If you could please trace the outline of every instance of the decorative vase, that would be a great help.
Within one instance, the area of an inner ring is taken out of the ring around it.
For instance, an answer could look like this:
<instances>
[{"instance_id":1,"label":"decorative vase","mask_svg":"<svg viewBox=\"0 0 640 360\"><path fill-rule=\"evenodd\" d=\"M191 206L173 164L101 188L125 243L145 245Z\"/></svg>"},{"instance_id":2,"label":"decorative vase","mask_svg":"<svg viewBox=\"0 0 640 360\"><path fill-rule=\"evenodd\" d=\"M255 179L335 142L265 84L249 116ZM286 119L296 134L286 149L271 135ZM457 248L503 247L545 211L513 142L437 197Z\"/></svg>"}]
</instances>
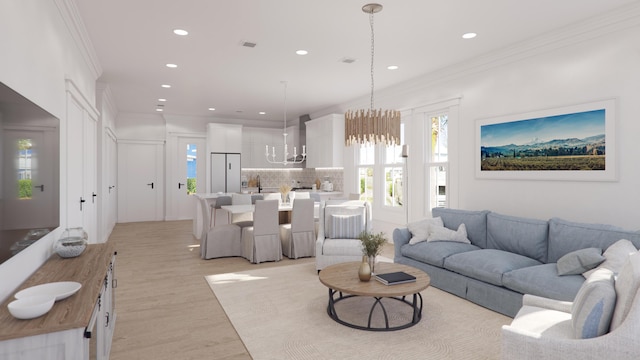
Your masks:
<instances>
[{"instance_id":1,"label":"decorative vase","mask_svg":"<svg viewBox=\"0 0 640 360\"><path fill-rule=\"evenodd\" d=\"M369 265L371 274L375 274L375 268L376 256L374 255L370 255L367 260Z\"/></svg>"},{"instance_id":2,"label":"decorative vase","mask_svg":"<svg viewBox=\"0 0 640 360\"><path fill-rule=\"evenodd\" d=\"M369 265L368 258L367 256L363 256L358 272L359 279L364 282L369 281L372 273Z\"/></svg>"},{"instance_id":3,"label":"decorative vase","mask_svg":"<svg viewBox=\"0 0 640 360\"><path fill-rule=\"evenodd\" d=\"M86 248L88 241L88 235L81 226L76 228L67 228L63 233L60 239L54 243L53 249L61 258L70 258L79 256Z\"/></svg>"}]
</instances>

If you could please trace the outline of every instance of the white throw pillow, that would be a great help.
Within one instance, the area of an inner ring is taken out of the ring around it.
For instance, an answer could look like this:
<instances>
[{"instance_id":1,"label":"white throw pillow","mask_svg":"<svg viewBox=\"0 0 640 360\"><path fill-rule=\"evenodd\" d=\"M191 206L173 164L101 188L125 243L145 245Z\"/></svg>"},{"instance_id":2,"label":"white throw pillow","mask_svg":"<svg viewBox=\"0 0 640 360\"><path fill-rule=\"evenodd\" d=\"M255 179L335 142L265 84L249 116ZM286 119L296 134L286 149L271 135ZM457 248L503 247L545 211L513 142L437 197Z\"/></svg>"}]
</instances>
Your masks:
<instances>
[{"instance_id":1,"label":"white throw pillow","mask_svg":"<svg viewBox=\"0 0 640 360\"><path fill-rule=\"evenodd\" d=\"M607 248L603 254L606 260L594 269L589 270L581 274L586 278L598 269L603 268L612 270L615 275L617 275L631 254L637 252L637 250L631 241L625 239L621 239Z\"/></svg>"},{"instance_id":2,"label":"white throw pillow","mask_svg":"<svg viewBox=\"0 0 640 360\"><path fill-rule=\"evenodd\" d=\"M452 230L445 227L432 224L429 225L429 234L427 240L428 242L435 241L451 241L465 243L469 244L471 243L467 236L466 227L464 223L461 223L459 226L457 231Z\"/></svg>"},{"instance_id":3,"label":"white throw pillow","mask_svg":"<svg viewBox=\"0 0 640 360\"><path fill-rule=\"evenodd\" d=\"M581 339L597 337L606 334L609 330L616 303L616 290L614 286L614 279L613 272L608 269L600 269L596 271L585 281L576 295L571 310L574 335L575 339Z\"/></svg>"},{"instance_id":4,"label":"white throw pillow","mask_svg":"<svg viewBox=\"0 0 640 360\"><path fill-rule=\"evenodd\" d=\"M359 235L362 231L362 218L361 214L344 215L342 214L332 214L331 219L332 227L330 228L331 232L328 237L334 239L357 239Z\"/></svg>"},{"instance_id":5,"label":"white throw pillow","mask_svg":"<svg viewBox=\"0 0 640 360\"><path fill-rule=\"evenodd\" d=\"M432 224L444 227L441 217L436 217L434 218L428 218L414 222L408 224L407 226L412 236L409 242L412 245L427 240L429 233L429 225Z\"/></svg>"}]
</instances>

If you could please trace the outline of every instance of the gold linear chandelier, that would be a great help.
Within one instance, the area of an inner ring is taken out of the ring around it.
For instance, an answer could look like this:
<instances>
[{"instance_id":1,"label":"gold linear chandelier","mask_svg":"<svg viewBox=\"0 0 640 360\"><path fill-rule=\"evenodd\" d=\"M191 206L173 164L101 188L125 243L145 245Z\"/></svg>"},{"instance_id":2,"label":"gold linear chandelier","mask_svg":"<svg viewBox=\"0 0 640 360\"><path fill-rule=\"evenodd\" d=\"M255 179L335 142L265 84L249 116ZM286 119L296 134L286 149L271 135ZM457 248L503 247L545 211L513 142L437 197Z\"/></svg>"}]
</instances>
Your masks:
<instances>
[{"instance_id":1,"label":"gold linear chandelier","mask_svg":"<svg viewBox=\"0 0 640 360\"><path fill-rule=\"evenodd\" d=\"M346 146L372 144L382 144L386 146L396 145L400 145L400 127L401 121L400 112L395 110L374 110L374 43L374 14L382 11L382 5L375 3L371 3L363 6L362 11L369 14L369 19L371 30L371 66L370 70L371 78L371 96L370 109L365 110L363 109L354 111L350 110L345 114L345 142Z\"/></svg>"}]
</instances>

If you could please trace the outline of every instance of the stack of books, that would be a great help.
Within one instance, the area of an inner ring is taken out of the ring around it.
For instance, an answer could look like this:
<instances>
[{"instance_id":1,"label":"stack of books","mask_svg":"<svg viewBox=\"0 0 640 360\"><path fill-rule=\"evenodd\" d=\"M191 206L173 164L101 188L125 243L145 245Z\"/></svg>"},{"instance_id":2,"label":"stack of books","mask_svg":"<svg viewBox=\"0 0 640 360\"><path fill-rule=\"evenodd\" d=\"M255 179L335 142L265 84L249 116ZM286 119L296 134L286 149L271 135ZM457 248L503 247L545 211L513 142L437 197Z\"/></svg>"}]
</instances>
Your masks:
<instances>
[{"instance_id":1,"label":"stack of books","mask_svg":"<svg viewBox=\"0 0 640 360\"><path fill-rule=\"evenodd\" d=\"M416 282L416 277L401 271L400 272L396 272L380 274L375 274L374 276L376 280L386 285L392 285L411 282Z\"/></svg>"}]
</instances>

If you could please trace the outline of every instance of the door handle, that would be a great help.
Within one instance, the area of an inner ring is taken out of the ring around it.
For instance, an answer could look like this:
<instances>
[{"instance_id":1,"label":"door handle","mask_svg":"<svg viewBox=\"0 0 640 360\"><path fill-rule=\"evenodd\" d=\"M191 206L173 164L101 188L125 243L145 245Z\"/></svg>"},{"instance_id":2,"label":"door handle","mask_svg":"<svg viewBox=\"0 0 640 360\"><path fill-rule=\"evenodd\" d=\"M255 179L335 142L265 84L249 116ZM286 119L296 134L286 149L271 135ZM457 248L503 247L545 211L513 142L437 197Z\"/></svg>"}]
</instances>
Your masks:
<instances>
[{"instance_id":1,"label":"door handle","mask_svg":"<svg viewBox=\"0 0 640 360\"><path fill-rule=\"evenodd\" d=\"M148 184L146 184L152 188L150 189L154 189L154 183L153 182Z\"/></svg>"},{"instance_id":2,"label":"door handle","mask_svg":"<svg viewBox=\"0 0 640 360\"><path fill-rule=\"evenodd\" d=\"M115 188L115 186L109 186L109 187L108 189L110 194L111 190Z\"/></svg>"},{"instance_id":3,"label":"door handle","mask_svg":"<svg viewBox=\"0 0 640 360\"><path fill-rule=\"evenodd\" d=\"M95 192L93 193L92 194L92 203L95 203L95 199L97 195Z\"/></svg>"},{"instance_id":4,"label":"door handle","mask_svg":"<svg viewBox=\"0 0 640 360\"><path fill-rule=\"evenodd\" d=\"M83 209L83 203L87 201L81 197L80 198L80 211L84 210Z\"/></svg>"},{"instance_id":5,"label":"door handle","mask_svg":"<svg viewBox=\"0 0 640 360\"><path fill-rule=\"evenodd\" d=\"M186 186L185 185L184 183L178 183L178 187L180 190L182 186Z\"/></svg>"},{"instance_id":6,"label":"door handle","mask_svg":"<svg viewBox=\"0 0 640 360\"><path fill-rule=\"evenodd\" d=\"M37 186L32 186L35 188L40 188L41 192L45 191L44 190L44 185L41 185Z\"/></svg>"}]
</instances>

